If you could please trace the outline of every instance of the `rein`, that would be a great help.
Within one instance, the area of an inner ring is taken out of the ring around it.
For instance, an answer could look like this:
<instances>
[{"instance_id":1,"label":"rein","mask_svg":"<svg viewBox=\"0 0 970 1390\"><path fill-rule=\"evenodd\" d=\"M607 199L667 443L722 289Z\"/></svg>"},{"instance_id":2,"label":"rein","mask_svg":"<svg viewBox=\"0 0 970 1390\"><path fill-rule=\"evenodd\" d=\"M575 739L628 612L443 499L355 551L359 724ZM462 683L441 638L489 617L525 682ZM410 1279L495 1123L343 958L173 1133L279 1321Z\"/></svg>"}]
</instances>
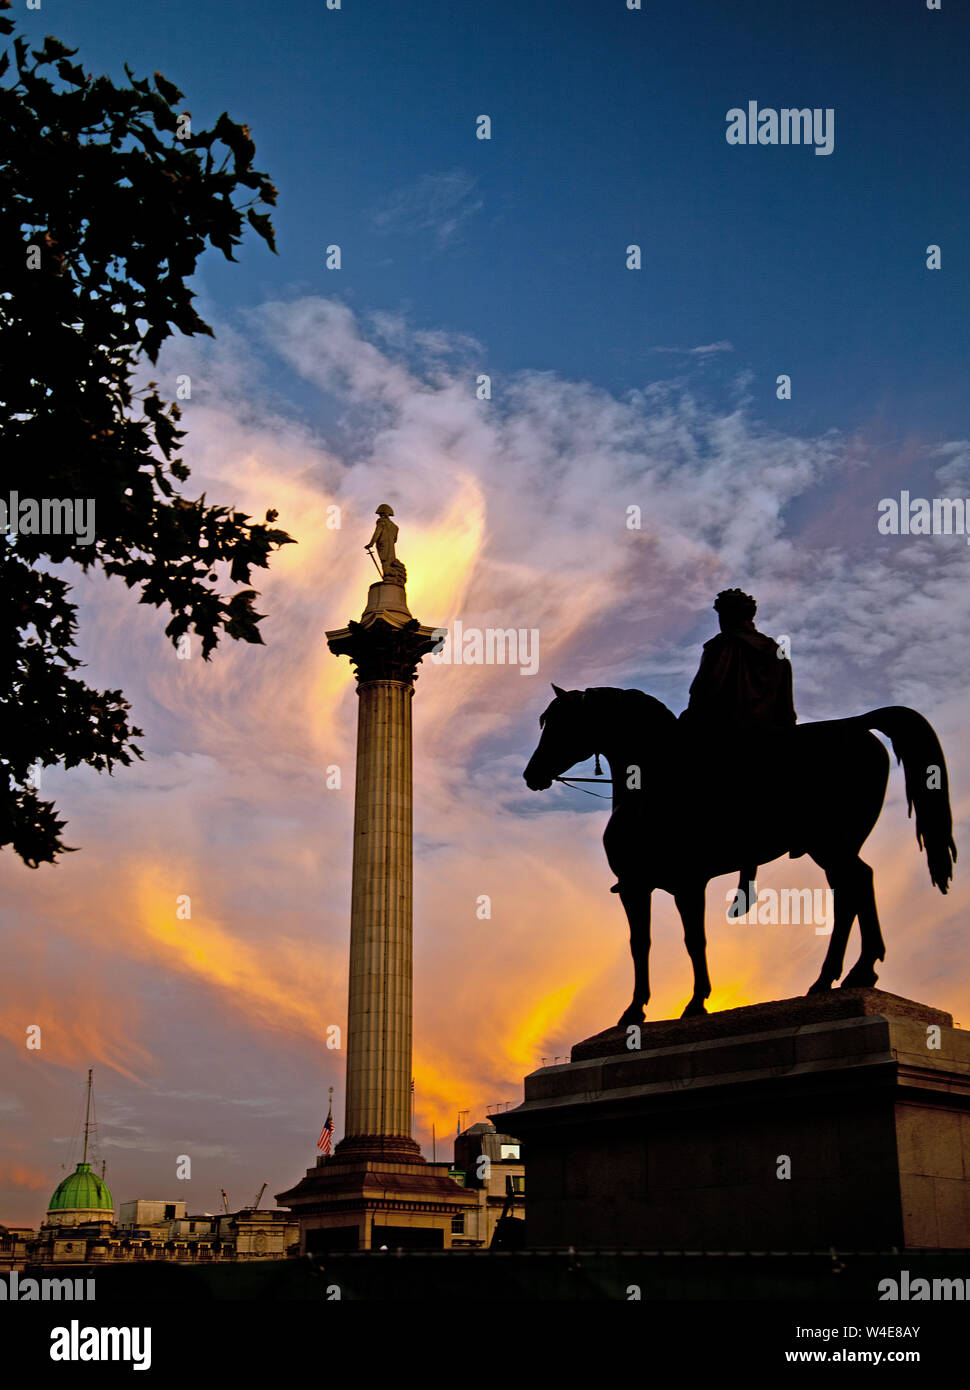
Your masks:
<instances>
[{"instance_id":1,"label":"rein","mask_svg":"<svg viewBox=\"0 0 970 1390\"><path fill-rule=\"evenodd\" d=\"M599 751L594 756L595 760L594 767L596 776L589 778L580 777L568 778L559 776L552 779L568 786L580 782L608 784L612 786L612 778L603 778ZM585 788L579 787L578 789L589 795L593 796L597 799L612 799L607 796L602 796L598 793L586 791Z\"/></svg>"},{"instance_id":2,"label":"rein","mask_svg":"<svg viewBox=\"0 0 970 1390\"><path fill-rule=\"evenodd\" d=\"M612 778L606 778L597 777L589 778L568 778L559 776L552 779L568 786L576 783L585 782L612 785ZM583 787L577 787L580 791L597 799L611 799L611 797L602 795L595 792L588 791Z\"/></svg>"}]
</instances>

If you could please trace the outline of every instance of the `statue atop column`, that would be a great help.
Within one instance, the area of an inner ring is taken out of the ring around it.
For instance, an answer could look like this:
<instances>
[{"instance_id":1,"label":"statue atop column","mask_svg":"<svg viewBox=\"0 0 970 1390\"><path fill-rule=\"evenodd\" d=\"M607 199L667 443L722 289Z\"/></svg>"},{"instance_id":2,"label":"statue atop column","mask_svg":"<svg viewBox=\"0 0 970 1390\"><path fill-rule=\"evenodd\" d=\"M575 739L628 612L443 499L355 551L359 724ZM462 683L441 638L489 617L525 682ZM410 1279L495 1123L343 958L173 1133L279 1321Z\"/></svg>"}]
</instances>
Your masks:
<instances>
[{"instance_id":1,"label":"statue atop column","mask_svg":"<svg viewBox=\"0 0 970 1390\"><path fill-rule=\"evenodd\" d=\"M382 503L375 509L378 519L372 536L365 548L372 556L375 547L379 558L382 577L385 582L404 585L407 577L405 567L395 554L395 544L400 528L390 519L394 515L393 510L388 504Z\"/></svg>"}]
</instances>

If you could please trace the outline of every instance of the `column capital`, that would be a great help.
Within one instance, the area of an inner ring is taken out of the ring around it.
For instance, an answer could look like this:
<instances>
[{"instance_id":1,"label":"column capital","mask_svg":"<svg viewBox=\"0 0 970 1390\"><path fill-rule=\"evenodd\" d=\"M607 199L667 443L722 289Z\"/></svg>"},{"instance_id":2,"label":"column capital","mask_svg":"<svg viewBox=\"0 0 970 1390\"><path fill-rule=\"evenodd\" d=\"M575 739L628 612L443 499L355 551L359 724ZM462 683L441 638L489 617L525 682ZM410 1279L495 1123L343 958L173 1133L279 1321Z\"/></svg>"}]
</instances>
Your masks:
<instances>
[{"instance_id":1,"label":"column capital","mask_svg":"<svg viewBox=\"0 0 970 1390\"><path fill-rule=\"evenodd\" d=\"M424 656L438 645L441 633L418 622L408 611L403 585L379 581L370 586L367 605L359 622L351 620L345 628L325 632L328 646L335 655L347 655L353 663L358 684L373 680L397 680L410 686L416 678L417 667Z\"/></svg>"}]
</instances>

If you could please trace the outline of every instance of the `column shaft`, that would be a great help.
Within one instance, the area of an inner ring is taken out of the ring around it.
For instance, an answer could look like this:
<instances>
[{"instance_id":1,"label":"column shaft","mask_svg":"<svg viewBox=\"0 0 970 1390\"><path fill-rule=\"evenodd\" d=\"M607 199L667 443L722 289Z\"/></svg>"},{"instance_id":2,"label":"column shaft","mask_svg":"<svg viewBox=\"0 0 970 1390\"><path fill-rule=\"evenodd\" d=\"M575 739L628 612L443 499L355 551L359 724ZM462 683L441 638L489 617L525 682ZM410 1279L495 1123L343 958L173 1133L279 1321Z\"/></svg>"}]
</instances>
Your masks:
<instances>
[{"instance_id":1,"label":"column shaft","mask_svg":"<svg viewBox=\"0 0 970 1390\"><path fill-rule=\"evenodd\" d=\"M346 1089L345 1142L357 1136L410 1136L410 1085L412 1058L412 768L411 715L412 685L396 679L360 680L354 824Z\"/></svg>"}]
</instances>

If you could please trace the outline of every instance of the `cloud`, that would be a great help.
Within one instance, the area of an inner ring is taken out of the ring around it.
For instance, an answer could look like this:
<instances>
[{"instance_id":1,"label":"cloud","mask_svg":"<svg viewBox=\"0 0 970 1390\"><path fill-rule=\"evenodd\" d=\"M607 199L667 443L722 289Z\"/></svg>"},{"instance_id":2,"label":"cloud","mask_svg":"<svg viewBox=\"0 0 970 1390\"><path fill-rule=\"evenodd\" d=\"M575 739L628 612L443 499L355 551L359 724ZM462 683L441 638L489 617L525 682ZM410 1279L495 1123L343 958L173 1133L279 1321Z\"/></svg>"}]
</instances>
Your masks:
<instances>
[{"instance_id":1,"label":"cloud","mask_svg":"<svg viewBox=\"0 0 970 1390\"><path fill-rule=\"evenodd\" d=\"M936 474L937 480L942 488L958 490L960 495L966 497L970 492L970 440L949 441L927 452L931 455L945 458L949 461L939 467Z\"/></svg>"},{"instance_id":2,"label":"cloud","mask_svg":"<svg viewBox=\"0 0 970 1390\"><path fill-rule=\"evenodd\" d=\"M454 246L459 240L466 225L484 206L484 200L475 193L478 181L459 167L450 171L424 175L391 193L383 205L373 212L372 221L379 231L389 234L430 238L439 251Z\"/></svg>"},{"instance_id":3,"label":"cloud","mask_svg":"<svg viewBox=\"0 0 970 1390\"><path fill-rule=\"evenodd\" d=\"M42 1176L26 1162L17 1162L1 1161L0 1166L0 1191L4 1192L11 1188L23 1189L31 1195L45 1190L48 1186L46 1179Z\"/></svg>"},{"instance_id":4,"label":"cloud","mask_svg":"<svg viewBox=\"0 0 970 1390\"><path fill-rule=\"evenodd\" d=\"M662 346L657 346L652 349L656 352L698 356L707 356L723 352L731 352L735 350L732 344L726 340L721 340L716 342L689 348L681 348Z\"/></svg>"},{"instance_id":5,"label":"cloud","mask_svg":"<svg viewBox=\"0 0 970 1390\"><path fill-rule=\"evenodd\" d=\"M566 788L532 795L521 779L553 681L566 686L639 686L681 710L718 589L738 585L756 593L763 630L792 636L796 706L802 719L826 718L897 702L915 705L936 725L949 756L959 844L970 808L964 732L970 649L964 538L879 537L874 521L885 478L856 438L793 436L669 386L649 385L624 397L546 372L522 371L480 402L460 362L469 345L438 332L419 341L401 316L364 319L333 299L266 303L247 317L247 337L193 346L193 398L185 411L193 489L258 515L272 505L300 544L283 551L260 581L265 648L223 647L211 663L176 660L157 616L118 585L78 575L87 679L127 691L145 736L146 761L111 778L51 772L50 787L81 850L52 871L0 862L11 988L0 1021L18 1077L51 1098L30 1116L34 1147L48 1146L55 1079L100 1059L99 1086L121 1096L153 1133L116 1159L128 1189L165 1188L188 1133L204 1158L194 1203L211 1207L221 1184L287 1186L306 1163L333 1084L340 1133L343 1051L326 1049L327 1028L345 1017L356 703L350 664L329 654L324 633L360 615L372 574L364 549L378 501L394 506L412 613L428 625L537 629L541 662L534 678L511 666L421 665L415 696L415 1078L420 1137L448 1132L457 1111L515 1099L524 1073L615 1020L631 995L627 933L601 845L606 807ZM968 900L960 875L947 899L931 891L895 771L886 808L868 846L889 953L881 984L970 1017L966 986L952 970ZM826 943L808 928L755 928L723 921L723 879L709 888L713 1007L802 993L815 977ZM678 1015L690 991L689 964L671 902L656 895L651 1017ZM292 377L320 395L321 415L342 420L340 445L286 403L277 382ZM762 872L763 886L822 886L820 870L783 859ZM51 1046L27 1082L23 1028L40 1021ZM953 470L966 453L960 442L924 441ZM175 911L181 894L192 898L190 920Z\"/></svg>"}]
</instances>

